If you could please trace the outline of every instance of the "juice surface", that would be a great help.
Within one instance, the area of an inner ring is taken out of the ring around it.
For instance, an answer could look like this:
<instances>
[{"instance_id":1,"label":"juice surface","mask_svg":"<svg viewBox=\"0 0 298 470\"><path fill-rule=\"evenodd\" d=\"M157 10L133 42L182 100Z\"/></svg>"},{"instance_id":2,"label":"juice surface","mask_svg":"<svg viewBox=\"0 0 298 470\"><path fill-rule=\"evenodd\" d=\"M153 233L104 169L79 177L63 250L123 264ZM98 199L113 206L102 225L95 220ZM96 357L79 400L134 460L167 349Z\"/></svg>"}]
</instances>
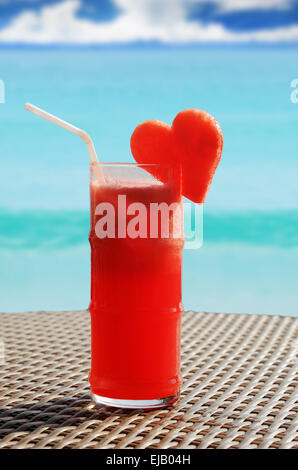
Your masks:
<instances>
[{"instance_id":1,"label":"juice surface","mask_svg":"<svg viewBox=\"0 0 298 470\"><path fill-rule=\"evenodd\" d=\"M183 309L181 298L182 253L184 241L183 235L178 238L162 238L159 220L157 238L119 238L118 233L119 224L123 227L123 214L119 216L118 195L125 195L127 208L131 203L142 203L148 210L148 235L150 230L150 203L176 203L182 211L181 193L171 183L118 181L110 179L103 185L91 184L91 226L89 238L91 249L91 302L89 308L91 316L91 370L89 379L93 393L104 397L133 400L141 400L167 397L177 394L180 388L180 322ZM97 205L103 202L110 202L115 209L115 238L98 238L95 227L100 217L95 214ZM176 220L170 210L169 217L169 225L172 229ZM125 216L126 227L133 216Z\"/></svg>"}]
</instances>

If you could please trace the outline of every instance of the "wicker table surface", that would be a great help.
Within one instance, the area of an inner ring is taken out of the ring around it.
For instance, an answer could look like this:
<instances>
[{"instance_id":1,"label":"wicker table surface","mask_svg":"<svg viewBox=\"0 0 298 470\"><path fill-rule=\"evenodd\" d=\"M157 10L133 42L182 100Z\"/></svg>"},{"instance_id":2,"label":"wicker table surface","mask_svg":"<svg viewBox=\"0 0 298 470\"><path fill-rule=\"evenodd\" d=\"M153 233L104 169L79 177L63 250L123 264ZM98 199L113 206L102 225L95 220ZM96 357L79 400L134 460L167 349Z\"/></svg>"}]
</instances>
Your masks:
<instances>
[{"instance_id":1,"label":"wicker table surface","mask_svg":"<svg viewBox=\"0 0 298 470\"><path fill-rule=\"evenodd\" d=\"M183 383L181 399L174 408L150 411L121 410L108 407L95 407L89 398L88 375L90 360L89 340L90 328L89 313L84 311L54 313L40 312L21 314L0 314L0 448L101 448L105 449L160 448L164 449L221 448L298 448L297 338L298 318L287 317L186 312L183 317L182 340L182 361Z\"/></svg>"}]
</instances>

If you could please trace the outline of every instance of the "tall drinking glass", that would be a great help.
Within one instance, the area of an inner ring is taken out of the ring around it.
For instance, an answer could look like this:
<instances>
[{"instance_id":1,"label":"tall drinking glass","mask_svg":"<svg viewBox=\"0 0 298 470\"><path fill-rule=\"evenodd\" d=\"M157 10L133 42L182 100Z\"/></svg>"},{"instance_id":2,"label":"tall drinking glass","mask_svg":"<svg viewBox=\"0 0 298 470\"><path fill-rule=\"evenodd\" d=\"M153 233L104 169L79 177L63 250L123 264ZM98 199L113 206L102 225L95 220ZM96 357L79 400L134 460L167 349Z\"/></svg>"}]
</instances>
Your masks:
<instances>
[{"instance_id":1,"label":"tall drinking glass","mask_svg":"<svg viewBox=\"0 0 298 470\"><path fill-rule=\"evenodd\" d=\"M183 308L181 297L182 255L184 241L183 226L183 202L181 194L181 178L178 170L157 165L121 164L100 164L106 181L97 180L98 171L97 164L92 163L90 167L91 227L89 237L91 248L91 300L89 308L91 316L91 370L89 379L93 399L98 403L125 408L156 408L165 406L176 401L179 395L181 382L180 373L180 327ZM154 178L153 174L158 174L160 179Z\"/></svg>"}]
</instances>

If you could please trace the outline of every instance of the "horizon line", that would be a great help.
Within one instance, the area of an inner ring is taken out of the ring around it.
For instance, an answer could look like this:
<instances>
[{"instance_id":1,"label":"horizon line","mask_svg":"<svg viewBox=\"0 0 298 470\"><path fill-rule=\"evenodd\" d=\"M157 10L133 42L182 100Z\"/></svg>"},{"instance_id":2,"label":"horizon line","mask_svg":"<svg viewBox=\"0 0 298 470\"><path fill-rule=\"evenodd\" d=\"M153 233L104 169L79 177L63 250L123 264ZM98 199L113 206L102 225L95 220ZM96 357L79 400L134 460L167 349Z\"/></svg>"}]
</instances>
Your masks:
<instances>
[{"instance_id":1,"label":"horizon line","mask_svg":"<svg viewBox=\"0 0 298 470\"><path fill-rule=\"evenodd\" d=\"M278 48L287 47L298 47L298 38L297 40L285 41L274 41L270 42L266 41L246 41L248 42L236 41L231 42L225 41L199 42L190 42L184 43L178 42L166 43L159 41L140 41L104 43L78 43L56 42L47 43L13 42L9 43L0 41L0 49L25 48L43 48L47 49L49 48L86 49L91 48L95 49L118 48L132 48L136 47L145 49L150 47L170 49L173 48L193 48L216 47L264 47L269 48L280 47Z\"/></svg>"}]
</instances>

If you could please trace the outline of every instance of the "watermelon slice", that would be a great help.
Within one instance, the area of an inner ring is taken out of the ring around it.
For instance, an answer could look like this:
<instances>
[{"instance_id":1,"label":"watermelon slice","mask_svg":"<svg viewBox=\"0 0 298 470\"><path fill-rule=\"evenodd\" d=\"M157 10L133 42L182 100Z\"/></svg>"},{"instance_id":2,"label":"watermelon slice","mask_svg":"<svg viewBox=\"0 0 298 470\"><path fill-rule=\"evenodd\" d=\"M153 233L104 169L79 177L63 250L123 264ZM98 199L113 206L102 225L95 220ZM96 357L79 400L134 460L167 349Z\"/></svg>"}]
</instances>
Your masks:
<instances>
[{"instance_id":1,"label":"watermelon slice","mask_svg":"<svg viewBox=\"0 0 298 470\"><path fill-rule=\"evenodd\" d=\"M180 166L182 175L182 194L194 202L201 203L205 201L213 176L221 158L223 145L223 137L221 129L215 118L205 111L197 109L189 109L181 112L175 117L172 126L158 120L147 121L137 126L131 137L131 150L136 162L142 164L159 163L160 167L147 168L153 175L164 182L164 168L169 165L174 167Z\"/></svg>"}]
</instances>

